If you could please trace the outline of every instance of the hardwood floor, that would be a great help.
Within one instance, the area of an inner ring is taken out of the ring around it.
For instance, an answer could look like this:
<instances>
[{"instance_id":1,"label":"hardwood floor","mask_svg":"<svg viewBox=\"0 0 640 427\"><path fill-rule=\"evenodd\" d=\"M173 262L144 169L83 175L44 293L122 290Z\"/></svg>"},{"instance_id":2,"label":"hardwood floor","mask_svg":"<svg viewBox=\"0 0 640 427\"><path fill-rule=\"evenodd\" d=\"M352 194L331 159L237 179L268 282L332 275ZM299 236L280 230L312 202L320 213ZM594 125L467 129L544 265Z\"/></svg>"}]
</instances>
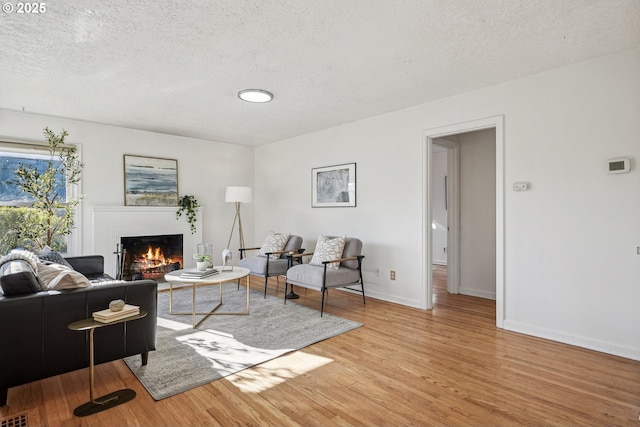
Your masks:
<instances>
[{"instance_id":1,"label":"hardwood floor","mask_svg":"<svg viewBox=\"0 0 640 427\"><path fill-rule=\"evenodd\" d=\"M495 301L446 293L446 269L440 268L433 273L436 280L435 305L432 311L414 309L369 298L363 306L361 296L330 291L326 312L364 323L362 327L234 375L160 401L154 401L122 361L96 366L96 391L100 396L124 387L136 390L137 396L133 401L84 419L73 416L73 409L88 400L88 373L85 369L9 389L8 406L0 408L2 420L26 413L29 426L323 426L331 425L398 426L444 425L449 426L587 426L640 426L640 362L501 330L495 327ZM319 293L299 288L301 298L296 302L316 308L319 304ZM261 289L260 280L253 280L252 288ZM269 293L276 294L275 281ZM283 285L276 292L282 296Z\"/></svg>"}]
</instances>

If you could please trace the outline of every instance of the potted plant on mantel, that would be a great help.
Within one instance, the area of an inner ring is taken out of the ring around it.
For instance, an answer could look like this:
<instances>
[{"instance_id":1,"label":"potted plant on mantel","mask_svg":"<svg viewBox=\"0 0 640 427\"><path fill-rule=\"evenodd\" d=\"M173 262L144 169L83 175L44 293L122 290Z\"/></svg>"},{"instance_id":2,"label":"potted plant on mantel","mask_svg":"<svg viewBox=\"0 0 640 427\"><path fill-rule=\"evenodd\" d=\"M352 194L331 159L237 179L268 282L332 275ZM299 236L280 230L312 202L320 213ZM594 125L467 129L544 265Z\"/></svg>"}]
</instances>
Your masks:
<instances>
[{"instance_id":1,"label":"potted plant on mantel","mask_svg":"<svg viewBox=\"0 0 640 427\"><path fill-rule=\"evenodd\" d=\"M208 270L207 269L212 259L210 254L194 254L194 259L196 259L196 266L197 270L202 271Z\"/></svg>"},{"instance_id":2,"label":"potted plant on mantel","mask_svg":"<svg viewBox=\"0 0 640 427\"><path fill-rule=\"evenodd\" d=\"M190 226L190 229L192 234L196 233L197 211L199 207L199 203L195 197L191 195L185 195L179 199L178 208L176 212L176 217L177 221L184 213L186 219Z\"/></svg>"}]
</instances>

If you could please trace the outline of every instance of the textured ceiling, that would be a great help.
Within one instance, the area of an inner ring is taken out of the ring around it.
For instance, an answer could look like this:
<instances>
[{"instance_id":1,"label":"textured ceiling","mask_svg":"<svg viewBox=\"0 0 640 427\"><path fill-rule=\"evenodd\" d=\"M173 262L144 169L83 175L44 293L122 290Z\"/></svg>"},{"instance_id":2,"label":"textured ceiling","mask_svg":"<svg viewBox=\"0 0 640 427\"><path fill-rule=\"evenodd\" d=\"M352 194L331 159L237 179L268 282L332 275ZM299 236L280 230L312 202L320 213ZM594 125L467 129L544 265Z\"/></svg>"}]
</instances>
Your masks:
<instances>
[{"instance_id":1,"label":"textured ceiling","mask_svg":"<svg viewBox=\"0 0 640 427\"><path fill-rule=\"evenodd\" d=\"M210 140L256 146L307 133L627 49L640 45L640 0L213 0L209 1L127 0L48 0L43 14L1 13L0 18L0 108L56 116ZM248 104L237 99L238 90L258 87L275 93L275 99L267 104Z\"/></svg>"}]
</instances>

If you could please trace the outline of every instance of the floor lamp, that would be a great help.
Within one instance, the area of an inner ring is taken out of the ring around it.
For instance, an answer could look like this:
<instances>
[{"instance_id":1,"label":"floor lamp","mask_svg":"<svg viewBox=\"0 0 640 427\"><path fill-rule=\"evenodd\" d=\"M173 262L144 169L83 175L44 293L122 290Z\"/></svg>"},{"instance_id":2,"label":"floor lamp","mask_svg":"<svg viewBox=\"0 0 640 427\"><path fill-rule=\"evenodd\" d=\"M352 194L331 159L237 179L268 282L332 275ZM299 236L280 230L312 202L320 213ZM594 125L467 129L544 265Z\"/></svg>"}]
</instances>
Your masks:
<instances>
[{"instance_id":1,"label":"floor lamp","mask_svg":"<svg viewBox=\"0 0 640 427\"><path fill-rule=\"evenodd\" d=\"M241 221L240 209L241 203L250 203L252 200L252 191L250 187L234 186L226 186L225 202L230 203L235 203L236 211L228 242L227 247L228 249L229 247L235 226L237 221L239 230L239 248L245 248L242 224Z\"/></svg>"}]
</instances>

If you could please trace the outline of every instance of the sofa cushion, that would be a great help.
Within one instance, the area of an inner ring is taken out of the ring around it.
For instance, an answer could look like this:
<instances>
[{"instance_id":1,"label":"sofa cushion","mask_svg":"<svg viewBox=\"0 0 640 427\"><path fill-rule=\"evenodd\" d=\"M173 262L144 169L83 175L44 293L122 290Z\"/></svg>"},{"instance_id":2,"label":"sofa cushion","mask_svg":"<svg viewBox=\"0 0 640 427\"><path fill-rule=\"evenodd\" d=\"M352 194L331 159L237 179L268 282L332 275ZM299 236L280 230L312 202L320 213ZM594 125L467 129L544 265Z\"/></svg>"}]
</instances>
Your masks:
<instances>
[{"instance_id":1,"label":"sofa cushion","mask_svg":"<svg viewBox=\"0 0 640 427\"><path fill-rule=\"evenodd\" d=\"M11 296L35 293L41 291L41 286L31 265L27 260L12 260L3 263L0 267L0 285L5 296Z\"/></svg>"},{"instance_id":2,"label":"sofa cushion","mask_svg":"<svg viewBox=\"0 0 640 427\"><path fill-rule=\"evenodd\" d=\"M85 276L78 272L61 264L53 263L49 264L43 263L38 263L38 276L42 285L43 290L54 290L73 289L86 287L90 285L89 281Z\"/></svg>"},{"instance_id":3,"label":"sofa cushion","mask_svg":"<svg viewBox=\"0 0 640 427\"><path fill-rule=\"evenodd\" d=\"M282 251L289 240L290 234L276 233L275 234L272 230L266 237L264 242L257 256L266 256L267 253ZM276 259L280 258L280 254L275 254L270 256L272 259Z\"/></svg>"},{"instance_id":4,"label":"sofa cushion","mask_svg":"<svg viewBox=\"0 0 640 427\"><path fill-rule=\"evenodd\" d=\"M101 280L113 280L113 278L105 274L104 273L104 257L101 255L83 255L85 256L66 257L65 259L71 266L74 270L81 273L91 281L96 279Z\"/></svg>"},{"instance_id":5,"label":"sofa cushion","mask_svg":"<svg viewBox=\"0 0 640 427\"><path fill-rule=\"evenodd\" d=\"M319 236L317 244L313 256L309 264L316 265L322 265L323 262L342 258L346 240L346 236L338 237ZM328 269L336 270L340 267L340 263L331 263L327 265Z\"/></svg>"},{"instance_id":6,"label":"sofa cushion","mask_svg":"<svg viewBox=\"0 0 640 427\"><path fill-rule=\"evenodd\" d=\"M48 246L45 246L42 251L43 252L39 255L39 259L52 262L63 265L69 268L73 269L73 267L57 252L53 250Z\"/></svg>"}]
</instances>

